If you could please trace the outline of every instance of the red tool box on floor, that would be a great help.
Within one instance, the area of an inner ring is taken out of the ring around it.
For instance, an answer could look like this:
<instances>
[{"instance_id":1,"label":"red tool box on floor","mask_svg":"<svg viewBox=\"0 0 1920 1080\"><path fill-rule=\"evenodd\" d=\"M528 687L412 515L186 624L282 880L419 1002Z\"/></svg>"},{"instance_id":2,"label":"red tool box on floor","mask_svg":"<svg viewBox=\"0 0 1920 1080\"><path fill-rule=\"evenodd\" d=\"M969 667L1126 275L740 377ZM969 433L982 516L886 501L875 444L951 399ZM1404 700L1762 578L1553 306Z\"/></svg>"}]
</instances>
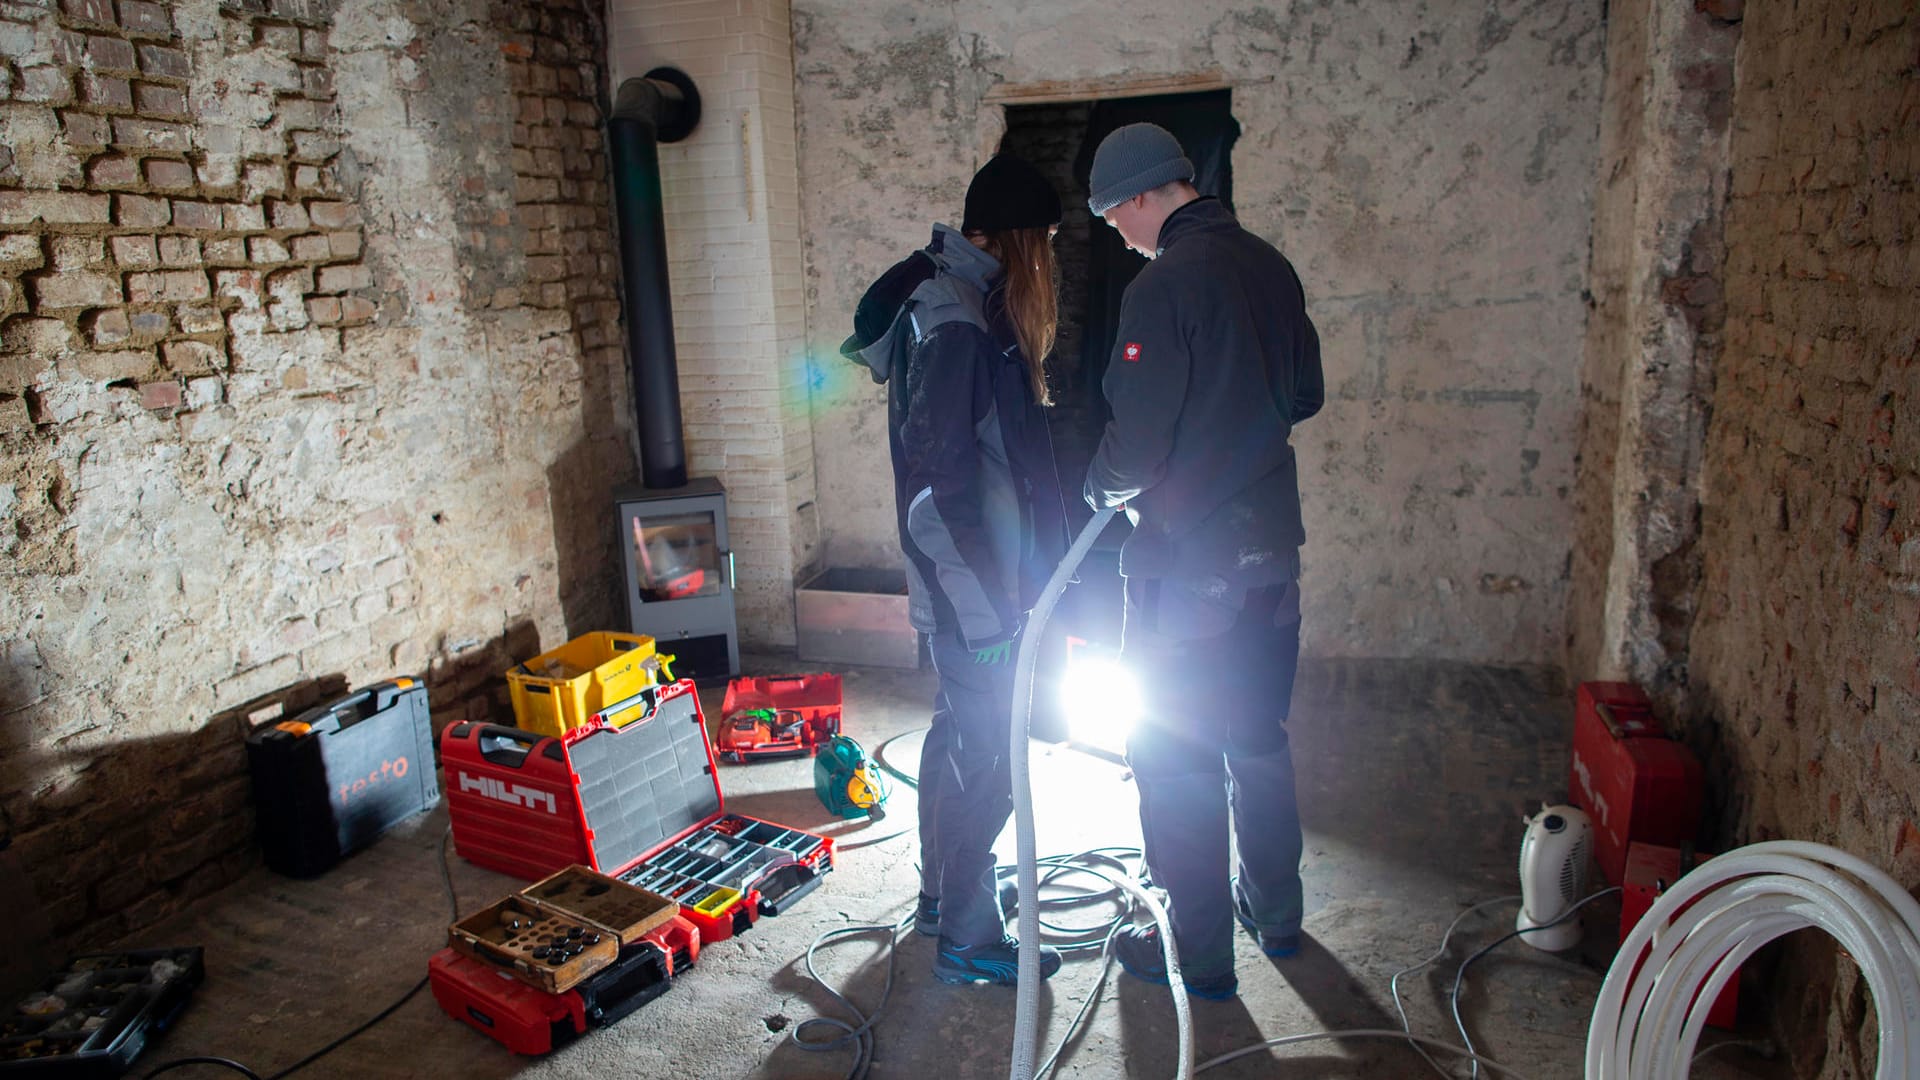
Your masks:
<instances>
[{"instance_id":1,"label":"red tool box on floor","mask_svg":"<svg viewBox=\"0 0 1920 1080\"><path fill-rule=\"evenodd\" d=\"M1709 860L1710 855L1693 853L1686 871L1681 868L1688 858L1682 849L1654 844L1635 842L1629 848L1622 889L1620 938L1622 942L1663 893L1694 867ZM1710 1025L1725 1029L1734 1029L1737 1012L1738 974L1725 986L1709 1011L1707 1021Z\"/></svg>"},{"instance_id":2,"label":"red tool box on floor","mask_svg":"<svg viewBox=\"0 0 1920 1080\"><path fill-rule=\"evenodd\" d=\"M712 750L691 680L647 688L557 738L494 725L463 723L447 727L441 744L455 851L477 865L533 880L576 862L675 900L708 944L747 929L762 915L775 915L813 890L832 867L832 839L725 811Z\"/></svg>"},{"instance_id":3,"label":"red tool box on floor","mask_svg":"<svg viewBox=\"0 0 1920 1080\"><path fill-rule=\"evenodd\" d=\"M1701 765L1686 747L1668 737L1644 692L1631 683L1588 682L1578 685L1569 787L1571 802L1589 813L1595 828L1595 855L1609 884L1621 885L1625 871L1628 845L1636 841L1679 847L1692 843L1699 826L1703 796Z\"/></svg>"},{"instance_id":4,"label":"red tool box on floor","mask_svg":"<svg viewBox=\"0 0 1920 1080\"><path fill-rule=\"evenodd\" d=\"M716 744L720 758L737 763L754 758L817 753L819 747L841 731L842 691L840 675L824 673L749 677L728 682Z\"/></svg>"},{"instance_id":5,"label":"red tool box on floor","mask_svg":"<svg viewBox=\"0 0 1920 1080\"><path fill-rule=\"evenodd\" d=\"M593 1028L611 1025L668 990L672 981L694 964L699 950L699 934L688 920L678 917L647 934L643 942L623 948L616 962L565 992L548 994L514 977L510 971L448 947L439 951L429 960L429 977L433 995L444 1011L521 1054L544 1054Z\"/></svg>"}]
</instances>

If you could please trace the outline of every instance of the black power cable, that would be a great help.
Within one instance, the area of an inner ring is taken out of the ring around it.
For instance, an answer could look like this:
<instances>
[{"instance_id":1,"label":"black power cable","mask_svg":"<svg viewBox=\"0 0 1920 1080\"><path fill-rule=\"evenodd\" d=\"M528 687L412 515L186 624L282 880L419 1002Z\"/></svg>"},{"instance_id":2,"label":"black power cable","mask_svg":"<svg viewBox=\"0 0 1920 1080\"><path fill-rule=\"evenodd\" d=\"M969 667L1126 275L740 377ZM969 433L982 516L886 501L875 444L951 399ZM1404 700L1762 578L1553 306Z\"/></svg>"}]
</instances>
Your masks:
<instances>
[{"instance_id":1,"label":"black power cable","mask_svg":"<svg viewBox=\"0 0 1920 1080\"><path fill-rule=\"evenodd\" d=\"M430 982L430 977L424 977L399 999L364 1023L289 1066L264 1078L239 1062L215 1056L187 1057L166 1062L143 1074L142 1080L148 1080L165 1072L196 1065L218 1066L239 1072L253 1080L282 1080L327 1055L379 1023L412 1000ZM440 841L439 868L450 906L452 922L458 920L459 902L448 866L447 849L452 830L450 824Z\"/></svg>"}]
</instances>

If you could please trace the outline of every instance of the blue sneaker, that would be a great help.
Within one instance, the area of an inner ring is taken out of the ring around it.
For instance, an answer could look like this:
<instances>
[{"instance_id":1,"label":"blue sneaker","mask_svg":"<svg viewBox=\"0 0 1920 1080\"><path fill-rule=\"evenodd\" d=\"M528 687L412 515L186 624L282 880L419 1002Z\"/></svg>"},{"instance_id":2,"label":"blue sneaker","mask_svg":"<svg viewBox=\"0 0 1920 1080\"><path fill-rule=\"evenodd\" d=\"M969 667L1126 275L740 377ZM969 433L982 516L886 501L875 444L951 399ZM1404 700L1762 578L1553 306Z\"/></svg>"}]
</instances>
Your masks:
<instances>
[{"instance_id":1,"label":"blue sneaker","mask_svg":"<svg viewBox=\"0 0 1920 1080\"><path fill-rule=\"evenodd\" d=\"M1232 890L1233 905L1236 919L1256 940L1263 954L1271 958L1282 958L1294 955L1299 951L1301 944L1299 933L1278 933L1263 931L1257 926L1252 917L1250 907L1238 888L1236 877Z\"/></svg>"},{"instance_id":2,"label":"blue sneaker","mask_svg":"<svg viewBox=\"0 0 1920 1080\"><path fill-rule=\"evenodd\" d=\"M969 946L956 945L941 937L934 964L934 974L940 981L952 984L988 983L1015 987L1018 980L1018 942L1011 936L1005 936L1000 942ZM1061 954L1055 949L1042 945L1039 950L1041 978L1050 978L1061 966Z\"/></svg>"},{"instance_id":3,"label":"blue sneaker","mask_svg":"<svg viewBox=\"0 0 1920 1080\"><path fill-rule=\"evenodd\" d=\"M917 933L926 936L940 936L940 898L921 893L918 898L914 919L914 928ZM1010 879L1001 882L998 887L998 893L1004 917L1011 919L1017 915L1018 905L1018 883Z\"/></svg>"},{"instance_id":4,"label":"blue sneaker","mask_svg":"<svg viewBox=\"0 0 1920 1080\"><path fill-rule=\"evenodd\" d=\"M1156 985L1168 985L1168 975L1158 926L1154 924L1125 926L1116 933L1113 943L1113 953L1128 974ZM1189 997L1212 1001L1227 1001L1237 996L1237 975L1230 970L1220 976L1196 978L1182 974L1182 982Z\"/></svg>"}]
</instances>

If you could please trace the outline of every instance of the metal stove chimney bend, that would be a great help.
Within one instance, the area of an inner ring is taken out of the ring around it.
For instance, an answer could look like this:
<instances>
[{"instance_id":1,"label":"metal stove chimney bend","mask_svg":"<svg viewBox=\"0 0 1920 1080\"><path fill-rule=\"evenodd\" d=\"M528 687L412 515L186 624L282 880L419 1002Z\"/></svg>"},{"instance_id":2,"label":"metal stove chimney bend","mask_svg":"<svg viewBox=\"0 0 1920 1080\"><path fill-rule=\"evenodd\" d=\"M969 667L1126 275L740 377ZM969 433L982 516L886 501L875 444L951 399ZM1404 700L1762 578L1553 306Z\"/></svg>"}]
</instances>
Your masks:
<instances>
[{"instance_id":1,"label":"metal stove chimney bend","mask_svg":"<svg viewBox=\"0 0 1920 1080\"><path fill-rule=\"evenodd\" d=\"M692 80L677 68L661 67L622 83L615 97L608 133L626 317L632 390L640 439L643 483L650 488L679 488L687 482L687 476L671 308L666 242L657 143L680 141L693 131L700 118L700 98Z\"/></svg>"}]
</instances>

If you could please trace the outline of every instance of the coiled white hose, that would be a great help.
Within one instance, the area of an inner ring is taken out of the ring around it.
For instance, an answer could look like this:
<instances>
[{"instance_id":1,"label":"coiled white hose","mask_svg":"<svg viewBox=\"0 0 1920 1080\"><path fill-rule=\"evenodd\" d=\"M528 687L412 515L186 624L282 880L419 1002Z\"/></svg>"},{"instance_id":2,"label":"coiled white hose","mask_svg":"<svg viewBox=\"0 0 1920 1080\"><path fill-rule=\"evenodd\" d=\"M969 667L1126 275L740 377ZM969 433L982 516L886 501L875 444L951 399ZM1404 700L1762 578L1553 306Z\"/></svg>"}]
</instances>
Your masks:
<instances>
[{"instance_id":1,"label":"coiled white hose","mask_svg":"<svg viewBox=\"0 0 1920 1080\"><path fill-rule=\"evenodd\" d=\"M1679 880L1653 906L1621 945L1602 987L1589 1028L1585 1080L1683 1080L1710 1008L1741 963L1769 942L1799 929L1819 928L1834 936L1856 958L1874 998L1879 1025L1877 1080L1907 1080L1920 1075L1920 921L1920 904L1883 871L1845 852L1809 842L1775 841L1747 846L1712 859Z\"/></svg>"},{"instance_id":2,"label":"coiled white hose","mask_svg":"<svg viewBox=\"0 0 1920 1080\"><path fill-rule=\"evenodd\" d=\"M1095 513L1056 568L1029 617L1019 647L1009 732L1009 746L1017 849L1018 917L1018 981L1010 1080L1033 1080L1038 1047L1039 967L1039 918L1037 856L1028 749L1032 690L1041 633L1072 576L1115 512L1110 508ZM1180 1080L1190 1080L1193 1074L1193 1043L1190 1007L1180 978L1171 925L1163 905L1135 882L1114 878L1114 882L1143 904L1158 924L1176 1012Z\"/></svg>"}]
</instances>

